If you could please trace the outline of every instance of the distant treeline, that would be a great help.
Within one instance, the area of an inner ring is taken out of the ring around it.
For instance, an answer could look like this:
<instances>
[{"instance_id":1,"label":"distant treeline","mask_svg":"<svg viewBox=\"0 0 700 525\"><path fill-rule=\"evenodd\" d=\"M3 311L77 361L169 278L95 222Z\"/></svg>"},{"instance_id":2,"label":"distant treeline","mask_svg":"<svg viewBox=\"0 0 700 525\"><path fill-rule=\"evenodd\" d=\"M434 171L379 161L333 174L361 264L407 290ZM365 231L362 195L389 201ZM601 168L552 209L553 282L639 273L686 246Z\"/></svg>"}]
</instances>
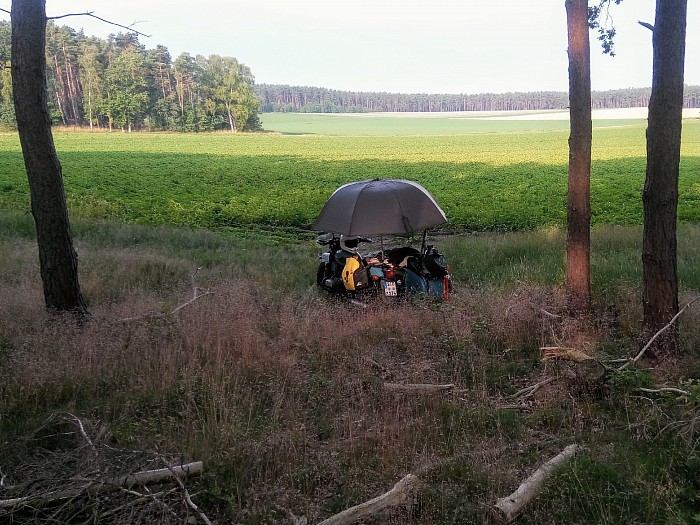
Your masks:
<instances>
[{"instance_id":1,"label":"distant treeline","mask_svg":"<svg viewBox=\"0 0 700 525\"><path fill-rule=\"evenodd\" d=\"M439 112L462 111L534 110L564 109L568 107L568 93L554 91L468 94L403 94L380 92L359 92L343 91L314 87L260 84L253 87L261 104L262 112L297 112L320 113L369 112ZM605 91L593 91L592 96L592 109L605 109L648 106L651 88L630 88ZM689 108L700 107L700 86L685 86L684 107Z\"/></svg>"}]
</instances>

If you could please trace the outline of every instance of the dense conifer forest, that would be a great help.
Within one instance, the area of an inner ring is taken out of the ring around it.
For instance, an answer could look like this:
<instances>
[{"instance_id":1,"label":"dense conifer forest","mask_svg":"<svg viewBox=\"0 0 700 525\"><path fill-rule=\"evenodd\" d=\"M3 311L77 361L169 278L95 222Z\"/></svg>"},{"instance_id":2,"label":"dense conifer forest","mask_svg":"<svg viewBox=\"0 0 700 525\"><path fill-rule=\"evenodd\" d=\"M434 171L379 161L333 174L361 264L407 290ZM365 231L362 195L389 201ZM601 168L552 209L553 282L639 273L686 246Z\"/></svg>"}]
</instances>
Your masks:
<instances>
[{"instance_id":1,"label":"dense conifer forest","mask_svg":"<svg viewBox=\"0 0 700 525\"><path fill-rule=\"evenodd\" d=\"M249 67L232 57L192 55L183 51L174 61L167 48L161 44L150 50L140 43L136 33L111 34L106 40L88 36L67 26L59 26L51 22L47 25L46 44L49 104L54 124L129 130L136 129L181 131L185 132L223 130L238 131L259 129L259 103L253 91L254 78ZM11 128L15 125L9 62L10 56L11 27L9 22L0 21L0 125Z\"/></svg>"}]
</instances>

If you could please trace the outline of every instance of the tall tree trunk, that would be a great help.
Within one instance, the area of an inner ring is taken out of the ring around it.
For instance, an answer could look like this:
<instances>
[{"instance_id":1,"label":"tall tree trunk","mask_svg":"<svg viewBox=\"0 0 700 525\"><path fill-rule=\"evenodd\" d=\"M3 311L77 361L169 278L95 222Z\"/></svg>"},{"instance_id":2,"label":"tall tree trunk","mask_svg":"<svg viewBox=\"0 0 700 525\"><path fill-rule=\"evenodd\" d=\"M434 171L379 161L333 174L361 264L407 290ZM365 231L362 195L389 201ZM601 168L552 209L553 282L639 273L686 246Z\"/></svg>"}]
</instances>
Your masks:
<instances>
[{"instance_id":1,"label":"tall tree trunk","mask_svg":"<svg viewBox=\"0 0 700 525\"><path fill-rule=\"evenodd\" d=\"M73 248L60 163L56 153L50 126L45 79L46 60L45 53L46 23L45 0L12 0L11 17L12 33L11 66L17 124L30 190L32 212L36 226L41 275L46 306L51 310L72 311L82 315L87 313L86 306L79 287L76 254Z\"/></svg>"},{"instance_id":2,"label":"tall tree trunk","mask_svg":"<svg viewBox=\"0 0 700 525\"><path fill-rule=\"evenodd\" d=\"M592 134L591 105L590 54L587 0L566 0L568 38L570 123L567 208L566 284L569 306L572 312L579 313L590 310L591 304L590 277L590 179Z\"/></svg>"},{"instance_id":3,"label":"tall tree trunk","mask_svg":"<svg viewBox=\"0 0 700 525\"><path fill-rule=\"evenodd\" d=\"M642 257L643 267L643 299L644 311L643 334L648 337L652 336L667 324L678 311L677 244L676 233L683 97L684 63L686 34L687 0L657 0L653 40L653 73L647 132L647 168L643 194L644 224ZM654 350L663 352L678 350L678 331L675 325L656 340Z\"/></svg>"}]
</instances>

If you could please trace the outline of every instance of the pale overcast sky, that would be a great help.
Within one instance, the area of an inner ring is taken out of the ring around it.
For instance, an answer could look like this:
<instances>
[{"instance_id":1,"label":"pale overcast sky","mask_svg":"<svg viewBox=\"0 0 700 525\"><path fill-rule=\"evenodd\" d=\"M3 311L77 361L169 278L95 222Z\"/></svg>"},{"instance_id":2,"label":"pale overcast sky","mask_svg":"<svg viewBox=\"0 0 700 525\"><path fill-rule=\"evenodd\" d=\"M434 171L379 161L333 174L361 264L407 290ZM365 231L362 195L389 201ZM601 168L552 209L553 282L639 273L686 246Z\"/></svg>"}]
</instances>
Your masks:
<instances>
[{"instance_id":1,"label":"pale overcast sky","mask_svg":"<svg viewBox=\"0 0 700 525\"><path fill-rule=\"evenodd\" d=\"M148 48L165 45L174 59L181 53L233 56L250 67L258 83L274 83L325 87L342 90L414 93L468 93L551 90L568 90L566 17L563 0L430 0L155 0L46 0L48 16L90 11L96 15L134 28L150 36L139 39ZM595 34L591 32L592 86L594 90L651 86L652 67L651 31L637 24L637 19L653 24L655 0L627 0L609 9L617 31L615 57L603 56ZM700 85L700 0L689 0L685 74L686 84ZM103 38L121 30L86 16L64 18L57 22ZM0 0L0 5L9 9L9 0Z\"/></svg>"}]
</instances>

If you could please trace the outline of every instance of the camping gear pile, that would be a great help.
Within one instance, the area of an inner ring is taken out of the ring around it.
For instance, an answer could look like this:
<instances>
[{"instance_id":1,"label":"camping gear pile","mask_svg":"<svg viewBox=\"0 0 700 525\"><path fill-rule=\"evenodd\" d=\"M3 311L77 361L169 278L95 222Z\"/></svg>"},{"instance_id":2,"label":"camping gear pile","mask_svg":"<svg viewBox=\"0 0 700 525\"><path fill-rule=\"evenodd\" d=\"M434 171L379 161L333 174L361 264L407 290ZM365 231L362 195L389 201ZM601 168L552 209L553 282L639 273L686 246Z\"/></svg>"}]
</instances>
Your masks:
<instances>
[{"instance_id":1,"label":"camping gear pile","mask_svg":"<svg viewBox=\"0 0 700 525\"><path fill-rule=\"evenodd\" d=\"M346 184L335 191L324 206L314 225L314 230L322 232L317 242L328 249L319 256L320 262L315 280L321 288L331 293L355 296L358 292L379 291L383 297L391 298L420 295L436 299L447 299L452 284L449 269L442 254L426 243L427 229L446 222L445 214L427 190L417 183L399 179L375 179ZM423 231L421 250L408 246L384 249L383 235L413 235ZM381 250L363 255L358 249L360 244L371 242L368 235L379 235L382 240Z\"/></svg>"}]
</instances>

